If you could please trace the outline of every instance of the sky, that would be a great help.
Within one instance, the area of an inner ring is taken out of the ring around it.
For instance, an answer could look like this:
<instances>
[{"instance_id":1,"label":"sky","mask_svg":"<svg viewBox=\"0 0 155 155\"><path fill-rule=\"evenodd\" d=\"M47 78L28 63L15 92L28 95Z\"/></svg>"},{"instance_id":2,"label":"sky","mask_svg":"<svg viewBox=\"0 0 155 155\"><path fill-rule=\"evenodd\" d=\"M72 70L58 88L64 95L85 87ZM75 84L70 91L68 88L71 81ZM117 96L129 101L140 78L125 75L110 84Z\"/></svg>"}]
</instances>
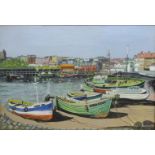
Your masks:
<instances>
[{"instance_id":1,"label":"sky","mask_svg":"<svg viewBox=\"0 0 155 155\"><path fill-rule=\"evenodd\" d=\"M129 57L133 57L137 53L141 51L151 51L155 52L155 26L0 26L0 51L4 49L7 51L7 56L11 57L15 57L20 55L24 55L35 54L39 57L54 55L62 56L79 57L87 58L99 56L107 56L108 51L110 48L111 57L126 57L127 49L128 46L128 53Z\"/></svg>"}]
</instances>

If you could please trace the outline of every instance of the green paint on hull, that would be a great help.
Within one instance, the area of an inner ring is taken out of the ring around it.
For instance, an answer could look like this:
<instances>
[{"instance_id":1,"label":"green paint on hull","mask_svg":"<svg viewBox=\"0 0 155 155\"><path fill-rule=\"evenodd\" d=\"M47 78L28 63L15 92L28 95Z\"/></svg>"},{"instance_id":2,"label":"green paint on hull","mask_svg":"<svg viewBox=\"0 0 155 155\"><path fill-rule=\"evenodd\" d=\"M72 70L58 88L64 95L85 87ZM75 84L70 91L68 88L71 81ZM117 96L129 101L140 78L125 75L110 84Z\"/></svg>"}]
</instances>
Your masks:
<instances>
[{"instance_id":1,"label":"green paint on hull","mask_svg":"<svg viewBox=\"0 0 155 155\"><path fill-rule=\"evenodd\" d=\"M82 85L82 86L85 91L87 91L94 92L93 88L92 88L89 86L85 84Z\"/></svg>"},{"instance_id":2,"label":"green paint on hull","mask_svg":"<svg viewBox=\"0 0 155 155\"><path fill-rule=\"evenodd\" d=\"M109 113L112 101L111 99L97 100L95 101L94 99L94 103L90 102L90 103L88 102L87 104L83 102L78 101L76 102L69 102L69 100L65 100L65 98L59 97L57 99L57 104L58 108L64 110L64 111L80 115L92 117L106 117L108 114Z\"/></svg>"},{"instance_id":3,"label":"green paint on hull","mask_svg":"<svg viewBox=\"0 0 155 155\"><path fill-rule=\"evenodd\" d=\"M92 83L95 87L102 88L116 88L114 87L123 88L135 86L139 86L144 85L144 83L145 81L141 79L133 78L129 78L117 77L119 78L115 77L107 77L109 78L105 80L105 82L102 80L97 80L93 79L92 82Z\"/></svg>"}]
</instances>

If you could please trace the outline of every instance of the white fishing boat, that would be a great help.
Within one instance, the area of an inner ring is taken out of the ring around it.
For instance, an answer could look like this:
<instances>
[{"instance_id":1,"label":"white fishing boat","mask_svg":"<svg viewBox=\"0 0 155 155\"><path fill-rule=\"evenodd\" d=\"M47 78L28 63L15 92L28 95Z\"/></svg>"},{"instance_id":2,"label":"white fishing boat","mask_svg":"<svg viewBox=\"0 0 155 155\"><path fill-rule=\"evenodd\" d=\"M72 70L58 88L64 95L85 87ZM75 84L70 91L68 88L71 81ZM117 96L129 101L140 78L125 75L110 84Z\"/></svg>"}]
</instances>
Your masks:
<instances>
[{"instance_id":1,"label":"white fishing boat","mask_svg":"<svg viewBox=\"0 0 155 155\"><path fill-rule=\"evenodd\" d=\"M144 100L148 98L150 94L149 93L146 89L142 88L115 88L117 89L112 89L109 91L107 91L105 95L113 95L118 94L120 98L120 99L124 99L137 100Z\"/></svg>"},{"instance_id":2,"label":"white fishing boat","mask_svg":"<svg viewBox=\"0 0 155 155\"><path fill-rule=\"evenodd\" d=\"M147 92L147 90L143 88L137 87L139 86L133 86L135 87L121 88L115 88L114 90L114 88L108 91L112 91L113 93L120 94L143 94Z\"/></svg>"},{"instance_id":3,"label":"white fishing boat","mask_svg":"<svg viewBox=\"0 0 155 155\"><path fill-rule=\"evenodd\" d=\"M149 97L149 93L144 93L146 94L131 94L133 95L129 94L119 94L121 99L125 99L136 100L145 100Z\"/></svg>"}]
</instances>

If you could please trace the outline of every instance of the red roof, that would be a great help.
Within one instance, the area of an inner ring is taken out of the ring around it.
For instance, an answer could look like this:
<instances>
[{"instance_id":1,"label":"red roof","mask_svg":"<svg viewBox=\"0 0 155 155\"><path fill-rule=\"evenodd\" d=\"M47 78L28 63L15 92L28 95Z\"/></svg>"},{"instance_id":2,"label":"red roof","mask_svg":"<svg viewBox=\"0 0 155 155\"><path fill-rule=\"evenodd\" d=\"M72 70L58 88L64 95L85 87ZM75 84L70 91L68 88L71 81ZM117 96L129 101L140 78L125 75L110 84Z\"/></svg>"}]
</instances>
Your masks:
<instances>
[{"instance_id":1,"label":"red roof","mask_svg":"<svg viewBox=\"0 0 155 155\"><path fill-rule=\"evenodd\" d=\"M155 52L143 52L143 51L139 53L135 56L138 58L154 58L155 60Z\"/></svg>"}]
</instances>

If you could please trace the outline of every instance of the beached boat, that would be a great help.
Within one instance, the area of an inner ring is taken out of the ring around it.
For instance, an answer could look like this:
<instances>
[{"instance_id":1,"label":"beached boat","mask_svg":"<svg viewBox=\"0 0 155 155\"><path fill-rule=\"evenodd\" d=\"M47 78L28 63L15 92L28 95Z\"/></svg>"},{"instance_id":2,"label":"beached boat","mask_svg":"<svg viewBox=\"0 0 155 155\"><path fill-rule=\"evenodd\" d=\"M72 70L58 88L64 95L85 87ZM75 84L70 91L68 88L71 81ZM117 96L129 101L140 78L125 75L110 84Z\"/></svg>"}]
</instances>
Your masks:
<instances>
[{"instance_id":1,"label":"beached boat","mask_svg":"<svg viewBox=\"0 0 155 155\"><path fill-rule=\"evenodd\" d=\"M139 86L133 86L135 87L121 88L114 88L116 89L107 90L107 92L111 91L118 94L143 94L147 92L147 90L143 88L137 87Z\"/></svg>"},{"instance_id":2,"label":"beached boat","mask_svg":"<svg viewBox=\"0 0 155 155\"><path fill-rule=\"evenodd\" d=\"M146 94L119 94L120 99L124 99L133 100L141 100L139 101L144 100L145 100L149 97L149 93L144 93ZM112 94L111 93L111 95L112 95Z\"/></svg>"},{"instance_id":3,"label":"beached boat","mask_svg":"<svg viewBox=\"0 0 155 155\"><path fill-rule=\"evenodd\" d=\"M94 92L106 94L107 91L111 91L109 89L99 88L93 88L93 90Z\"/></svg>"},{"instance_id":4,"label":"beached boat","mask_svg":"<svg viewBox=\"0 0 155 155\"><path fill-rule=\"evenodd\" d=\"M92 92L94 91L92 87L87 85L88 84L84 83L81 85L80 91L81 90Z\"/></svg>"},{"instance_id":5,"label":"beached boat","mask_svg":"<svg viewBox=\"0 0 155 155\"><path fill-rule=\"evenodd\" d=\"M102 97L102 94L100 93L91 92L85 91L74 91L76 92L71 92L67 94L69 97L79 100L83 100L87 99L88 100L97 99Z\"/></svg>"},{"instance_id":6,"label":"beached boat","mask_svg":"<svg viewBox=\"0 0 155 155\"><path fill-rule=\"evenodd\" d=\"M114 88L110 89L98 88L94 88L94 92L103 93L108 93L106 92L112 93L110 92L117 94L143 94L147 92L147 90L146 89L135 86L134 87L122 88Z\"/></svg>"},{"instance_id":7,"label":"beached boat","mask_svg":"<svg viewBox=\"0 0 155 155\"><path fill-rule=\"evenodd\" d=\"M120 98L120 99L124 99L137 100L144 100L148 98L149 97L149 93L146 89L137 87L131 87L127 88L117 88L106 91L105 89L107 95L108 94L113 95L118 94Z\"/></svg>"},{"instance_id":8,"label":"beached boat","mask_svg":"<svg viewBox=\"0 0 155 155\"><path fill-rule=\"evenodd\" d=\"M79 101L65 97L57 97L57 108L67 112L83 116L94 117L98 118L103 117L104 117L108 116L110 109L112 101L112 99L101 99L85 101Z\"/></svg>"},{"instance_id":9,"label":"beached boat","mask_svg":"<svg viewBox=\"0 0 155 155\"><path fill-rule=\"evenodd\" d=\"M148 98L149 97L149 93L146 89L142 88L136 86L136 87L120 88L113 88L109 89L105 88L99 88L95 87L93 88L84 84L83 86L83 90L92 91L99 93L105 94L102 96L107 97L107 95L117 95L117 94L119 95L119 99L123 99L138 100L144 100Z\"/></svg>"},{"instance_id":10,"label":"beached boat","mask_svg":"<svg viewBox=\"0 0 155 155\"><path fill-rule=\"evenodd\" d=\"M52 101L48 101L40 103L37 103L25 102L21 100L17 100L11 99L9 100L8 101L8 107L11 112L16 114L24 118L36 120L40 120L47 121L52 119L53 117L53 112L55 109L54 103Z\"/></svg>"}]
</instances>

